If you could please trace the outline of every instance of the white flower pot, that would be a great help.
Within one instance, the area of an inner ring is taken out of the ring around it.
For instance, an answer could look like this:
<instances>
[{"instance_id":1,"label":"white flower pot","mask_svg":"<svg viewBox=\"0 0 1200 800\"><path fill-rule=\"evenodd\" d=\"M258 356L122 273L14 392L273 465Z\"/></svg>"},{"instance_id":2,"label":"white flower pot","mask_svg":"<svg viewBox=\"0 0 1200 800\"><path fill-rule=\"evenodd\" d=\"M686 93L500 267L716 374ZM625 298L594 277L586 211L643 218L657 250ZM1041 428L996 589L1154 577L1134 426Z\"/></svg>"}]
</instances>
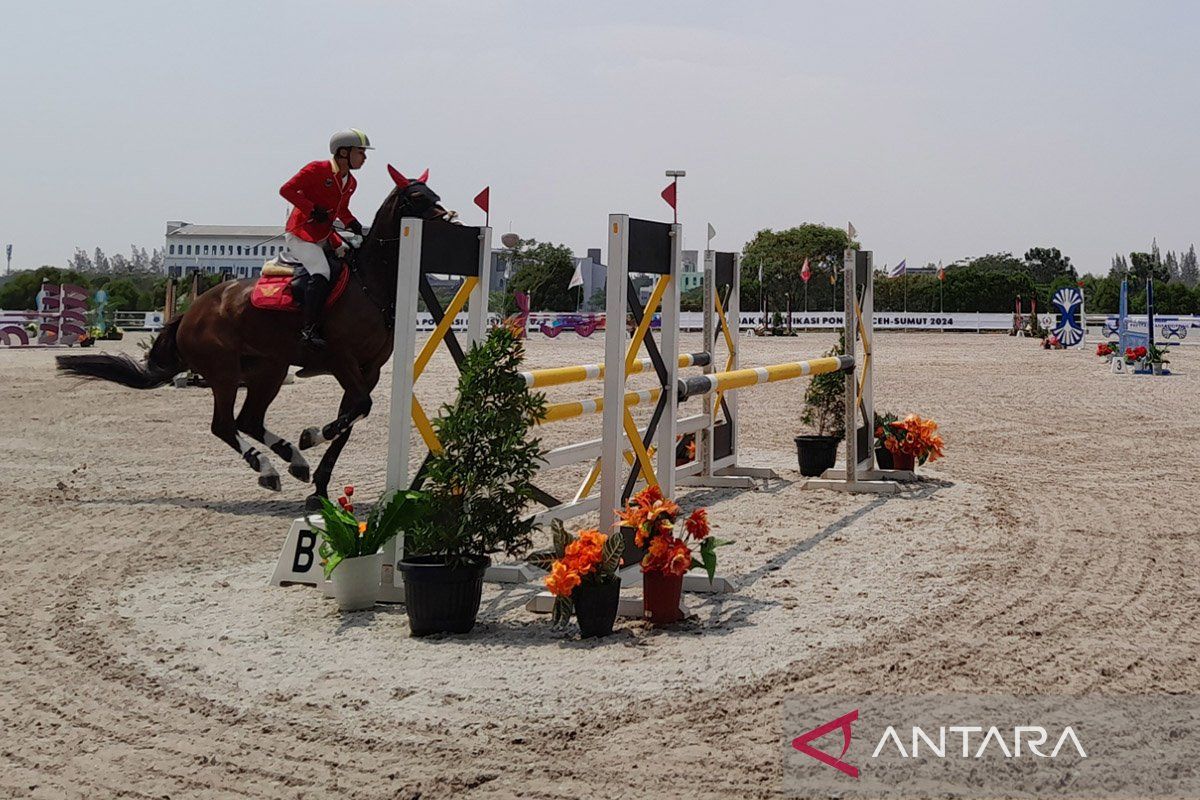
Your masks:
<instances>
[{"instance_id":1,"label":"white flower pot","mask_svg":"<svg viewBox=\"0 0 1200 800\"><path fill-rule=\"evenodd\" d=\"M378 553L373 555L344 559L333 569L332 577L334 596L341 611L355 611L372 608L378 595L384 554Z\"/></svg>"},{"instance_id":2,"label":"white flower pot","mask_svg":"<svg viewBox=\"0 0 1200 800\"><path fill-rule=\"evenodd\" d=\"M1152 368L1152 373L1155 375L1162 375L1163 371L1163 364L1160 362L1152 362L1151 366Z\"/></svg>"}]
</instances>

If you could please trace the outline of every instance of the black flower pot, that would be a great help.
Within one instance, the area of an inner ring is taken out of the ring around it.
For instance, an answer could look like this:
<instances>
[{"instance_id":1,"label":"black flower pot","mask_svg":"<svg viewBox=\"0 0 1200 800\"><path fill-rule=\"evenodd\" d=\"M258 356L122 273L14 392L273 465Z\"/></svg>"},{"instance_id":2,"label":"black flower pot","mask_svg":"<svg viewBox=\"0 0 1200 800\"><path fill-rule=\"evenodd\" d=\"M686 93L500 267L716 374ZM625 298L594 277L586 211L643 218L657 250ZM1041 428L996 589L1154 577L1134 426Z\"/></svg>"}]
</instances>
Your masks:
<instances>
[{"instance_id":1,"label":"black flower pot","mask_svg":"<svg viewBox=\"0 0 1200 800\"><path fill-rule=\"evenodd\" d=\"M458 568L448 567L443 556L412 556L400 561L397 566L403 575L406 610L410 625L410 635L416 637L440 633L469 633L474 626L480 605L484 573L490 564L490 558L480 557Z\"/></svg>"},{"instance_id":2,"label":"black flower pot","mask_svg":"<svg viewBox=\"0 0 1200 800\"><path fill-rule=\"evenodd\" d=\"M582 584L573 589L572 596L576 617L582 638L602 637L612 633L617 612L620 595L620 578L611 582L597 585Z\"/></svg>"},{"instance_id":3,"label":"black flower pot","mask_svg":"<svg viewBox=\"0 0 1200 800\"><path fill-rule=\"evenodd\" d=\"M843 439L839 437L808 435L801 435L794 437L797 450L800 471L803 476L812 477L819 476L835 465L838 446Z\"/></svg>"}]
</instances>

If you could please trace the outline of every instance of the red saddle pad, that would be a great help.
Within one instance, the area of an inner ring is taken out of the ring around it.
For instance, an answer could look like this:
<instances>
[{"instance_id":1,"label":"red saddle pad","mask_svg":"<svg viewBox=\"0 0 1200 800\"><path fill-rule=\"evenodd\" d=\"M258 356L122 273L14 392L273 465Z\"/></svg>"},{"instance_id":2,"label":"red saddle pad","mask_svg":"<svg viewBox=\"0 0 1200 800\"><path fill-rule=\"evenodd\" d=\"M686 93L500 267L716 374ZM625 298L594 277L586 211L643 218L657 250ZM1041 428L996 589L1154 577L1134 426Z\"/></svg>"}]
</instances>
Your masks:
<instances>
[{"instance_id":1,"label":"red saddle pad","mask_svg":"<svg viewBox=\"0 0 1200 800\"><path fill-rule=\"evenodd\" d=\"M293 278L289 276L260 276L252 291L251 302L254 307L266 310L295 312L300 310L299 303L292 293L291 285ZM344 266L324 305L327 310L343 294L348 282L350 269Z\"/></svg>"}]
</instances>

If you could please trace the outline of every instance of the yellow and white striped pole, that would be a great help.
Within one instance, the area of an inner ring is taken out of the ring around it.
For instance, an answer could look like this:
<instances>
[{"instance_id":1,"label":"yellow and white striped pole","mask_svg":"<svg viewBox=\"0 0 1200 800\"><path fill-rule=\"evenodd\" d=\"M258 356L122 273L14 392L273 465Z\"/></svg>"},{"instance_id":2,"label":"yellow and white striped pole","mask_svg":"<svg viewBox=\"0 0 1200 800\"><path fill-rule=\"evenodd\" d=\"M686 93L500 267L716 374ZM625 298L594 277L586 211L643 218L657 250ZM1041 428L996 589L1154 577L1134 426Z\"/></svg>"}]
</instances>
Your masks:
<instances>
[{"instance_id":1,"label":"yellow and white striped pole","mask_svg":"<svg viewBox=\"0 0 1200 800\"><path fill-rule=\"evenodd\" d=\"M584 365L575 365L552 368L545 368L521 373L527 388L542 388L604 378L604 363ZM678 367L707 366L710 362L710 355L706 353L681 354L678 358ZM644 372L652 367L652 359L644 358L633 362L627 370L627 374L634 374Z\"/></svg>"},{"instance_id":2,"label":"yellow and white striped pole","mask_svg":"<svg viewBox=\"0 0 1200 800\"><path fill-rule=\"evenodd\" d=\"M603 412L605 403L603 396L579 401L573 401L551 404L547 405L545 413L538 423L543 424ZM647 403L655 403L662 393L661 386L646 390L626 392L624 396L624 406L628 408Z\"/></svg>"},{"instance_id":3,"label":"yellow and white striped pole","mask_svg":"<svg viewBox=\"0 0 1200 800\"><path fill-rule=\"evenodd\" d=\"M759 368L750 368L688 377L679 382L679 392L681 400L714 392L724 392L761 384L834 372L851 371L855 365L855 358L846 354L797 362L791 362Z\"/></svg>"}]
</instances>

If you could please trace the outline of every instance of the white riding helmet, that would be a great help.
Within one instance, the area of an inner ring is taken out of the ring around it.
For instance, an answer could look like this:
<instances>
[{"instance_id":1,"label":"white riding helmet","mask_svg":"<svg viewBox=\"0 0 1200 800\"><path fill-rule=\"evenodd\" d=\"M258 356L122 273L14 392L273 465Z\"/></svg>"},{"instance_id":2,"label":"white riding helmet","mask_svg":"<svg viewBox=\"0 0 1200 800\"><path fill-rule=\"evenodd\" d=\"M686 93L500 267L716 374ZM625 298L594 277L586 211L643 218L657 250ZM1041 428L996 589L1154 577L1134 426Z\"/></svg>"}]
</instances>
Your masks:
<instances>
[{"instance_id":1,"label":"white riding helmet","mask_svg":"<svg viewBox=\"0 0 1200 800\"><path fill-rule=\"evenodd\" d=\"M362 131L357 129L350 128L336 132L331 136L329 146L331 155L336 155L339 148L352 148L356 147L368 150L374 149L370 144L368 136Z\"/></svg>"}]
</instances>

